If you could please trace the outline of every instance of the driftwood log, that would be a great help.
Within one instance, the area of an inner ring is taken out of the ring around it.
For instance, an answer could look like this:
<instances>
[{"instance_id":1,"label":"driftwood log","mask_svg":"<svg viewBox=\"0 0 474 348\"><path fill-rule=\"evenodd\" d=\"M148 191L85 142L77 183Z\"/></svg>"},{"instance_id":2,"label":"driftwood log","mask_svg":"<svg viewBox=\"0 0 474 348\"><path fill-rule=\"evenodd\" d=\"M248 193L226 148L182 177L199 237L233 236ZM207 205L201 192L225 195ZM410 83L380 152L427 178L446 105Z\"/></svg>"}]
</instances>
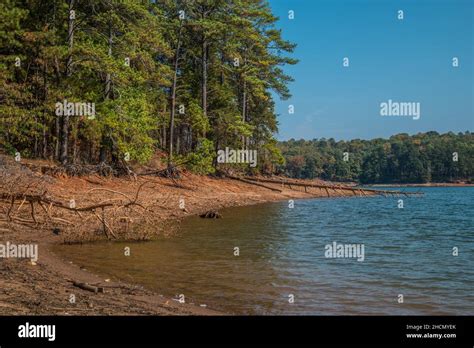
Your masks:
<instances>
[{"instance_id":1,"label":"driftwood log","mask_svg":"<svg viewBox=\"0 0 474 348\"><path fill-rule=\"evenodd\" d=\"M104 288L95 286L85 283L74 281L72 281L73 285L84 290L96 293L104 293Z\"/></svg>"}]
</instances>

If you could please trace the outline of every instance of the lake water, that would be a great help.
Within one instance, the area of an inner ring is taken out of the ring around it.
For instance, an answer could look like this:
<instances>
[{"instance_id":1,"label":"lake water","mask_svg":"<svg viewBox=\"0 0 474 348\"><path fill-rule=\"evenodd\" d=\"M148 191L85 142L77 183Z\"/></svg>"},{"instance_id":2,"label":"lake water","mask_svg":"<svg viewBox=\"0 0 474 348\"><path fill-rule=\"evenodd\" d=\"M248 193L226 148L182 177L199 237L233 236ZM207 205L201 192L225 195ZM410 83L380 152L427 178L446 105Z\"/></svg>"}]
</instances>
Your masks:
<instances>
[{"instance_id":1,"label":"lake water","mask_svg":"<svg viewBox=\"0 0 474 348\"><path fill-rule=\"evenodd\" d=\"M242 314L381 315L474 314L474 187L457 188L401 188L405 191L424 191L424 197L409 197L329 198L295 201L294 209L286 202L273 203L221 210L223 218L215 220L192 217L182 222L179 233L175 236L144 243L104 243L85 245L61 246L56 250L67 259L107 277L139 283L166 296L176 297L183 293L186 301L231 313ZM326 246L334 243L363 245L364 258L326 258ZM124 256L124 246L131 247L131 256ZM404 208L398 208L398 199L403 199ZM453 256L454 247L458 248L458 256ZM239 247L239 256L235 256L235 247ZM399 295L403 295L403 303L399 303Z\"/></svg>"}]
</instances>

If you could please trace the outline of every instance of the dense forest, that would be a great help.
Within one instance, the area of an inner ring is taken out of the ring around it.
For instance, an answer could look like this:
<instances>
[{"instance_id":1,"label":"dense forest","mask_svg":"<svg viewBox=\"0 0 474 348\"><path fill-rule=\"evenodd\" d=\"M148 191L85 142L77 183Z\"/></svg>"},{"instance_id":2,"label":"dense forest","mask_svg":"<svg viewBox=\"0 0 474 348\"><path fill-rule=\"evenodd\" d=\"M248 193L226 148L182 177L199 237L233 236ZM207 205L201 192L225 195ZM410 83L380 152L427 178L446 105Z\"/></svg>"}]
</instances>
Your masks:
<instances>
[{"instance_id":1,"label":"dense forest","mask_svg":"<svg viewBox=\"0 0 474 348\"><path fill-rule=\"evenodd\" d=\"M349 181L365 183L413 183L466 181L474 182L474 133L470 132L455 134L451 132L444 134L439 134L435 132L428 132L410 136L406 134L399 134L386 139L339 141L332 139L318 139L307 141L294 139L280 143L281 150L286 160L286 165L282 169L287 175L297 178L321 178L334 181Z\"/></svg>"},{"instance_id":2,"label":"dense forest","mask_svg":"<svg viewBox=\"0 0 474 348\"><path fill-rule=\"evenodd\" d=\"M292 56L296 45L284 40L267 0L4 0L0 4L0 86L0 150L11 155L52 160L64 166L106 163L117 168L128 167L126 163L147 163L158 151L169 169L179 162L202 174L213 173L219 165L216 154L221 149L253 149L259 154L257 167L239 166L247 171L285 174L298 178L320 178L335 181L355 181L365 183L425 182L473 180L474 145L472 133L442 135L432 132L410 136L401 133L388 139L336 141L332 139L288 141L279 143L274 139L278 126L273 96L286 100L291 96L287 85L293 79L284 73L284 66L298 63Z\"/></svg>"},{"instance_id":3,"label":"dense forest","mask_svg":"<svg viewBox=\"0 0 474 348\"><path fill-rule=\"evenodd\" d=\"M285 99L290 97L287 85L292 79L283 72L283 66L298 62L290 56L294 45L282 39L281 31L275 26L277 20L265 0L16 0L3 0L0 4L0 86L0 148L11 154L19 153L23 157L53 159L63 164L104 163L119 165L125 161L147 162L157 150L167 153L168 164L178 161L187 163L202 173L213 172L216 165L216 150L228 147L237 149L252 148L259 152L259 169L271 168L283 162L274 138L277 126L272 95Z\"/></svg>"}]
</instances>

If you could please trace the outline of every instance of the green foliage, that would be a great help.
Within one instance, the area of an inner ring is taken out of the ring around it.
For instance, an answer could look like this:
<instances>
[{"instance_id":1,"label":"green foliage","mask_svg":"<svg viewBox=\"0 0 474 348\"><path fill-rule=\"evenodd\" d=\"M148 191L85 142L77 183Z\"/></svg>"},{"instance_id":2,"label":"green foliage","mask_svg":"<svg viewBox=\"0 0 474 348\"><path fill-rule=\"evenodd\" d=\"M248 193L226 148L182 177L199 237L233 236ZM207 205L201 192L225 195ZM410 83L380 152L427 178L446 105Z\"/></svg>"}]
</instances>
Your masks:
<instances>
[{"instance_id":1,"label":"green foliage","mask_svg":"<svg viewBox=\"0 0 474 348\"><path fill-rule=\"evenodd\" d=\"M153 110L147 102L147 96L145 92L132 89L129 91L123 91L122 99L112 100L102 104L103 108L99 111L98 122L104 129L102 133L108 132L110 138L114 144L119 156L123 157L127 152L130 157L139 162L143 163L150 159L153 153L155 140L149 135L155 127Z\"/></svg>"},{"instance_id":2,"label":"green foliage","mask_svg":"<svg viewBox=\"0 0 474 348\"><path fill-rule=\"evenodd\" d=\"M298 178L319 178L335 181L357 181L363 183L413 183L436 182L451 182L459 180L474 181L474 134L470 132L455 134L451 132L439 135L436 131L409 136L405 134L394 135L389 139L360 140L342 141L336 142L332 139L325 139L308 141L302 140L292 140L280 143L280 147L286 160L286 166L279 168L290 176ZM344 153L348 153L348 161L344 161ZM458 161L452 160L457 152Z\"/></svg>"},{"instance_id":3,"label":"green foliage","mask_svg":"<svg viewBox=\"0 0 474 348\"><path fill-rule=\"evenodd\" d=\"M274 173L277 167L281 167L285 165L285 159L281 152L281 151L277 144L276 140L272 139L269 142L262 146L263 152L263 156L260 156L259 162L259 166L261 170L265 173L271 174Z\"/></svg>"},{"instance_id":4,"label":"green foliage","mask_svg":"<svg viewBox=\"0 0 474 348\"><path fill-rule=\"evenodd\" d=\"M195 151L187 155L185 161L187 168L196 173L201 174L207 174L214 173L215 169L213 166L213 162L216 155L213 142L204 138L199 140L199 144Z\"/></svg>"},{"instance_id":5,"label":"green foliage","mask_svg":"<svg viewBox=\"0 0 474 348\"><path fill-rule=\"evenodd\" d=\"M119 0L49 0L4 0L0 5L2 20L0 24L0 82L3 88L0 92L0 147L18 150L24 156L38 157L76 163L117 162L127 153L132 161L144 163L158 147L179 158L190 160L189 166L200 173L214 172L216 150L227 147L241 148L244 144L265 154L265 166L281 165L282 159L275 146L274 133L278 130L271 90L282 98L290 97L287 83L292 79L281 70L283 65L297 63L287 55L296 47L283 39L266 0L167 0L153 1ZM95 103L95 119L78 116L63 117L55 114L55 104L66 99L71 102ZM16 58L21 59L21 66L15 66ZM180 11L184 11L184 18L180 18Z\"/></svg>"}]
</instances>

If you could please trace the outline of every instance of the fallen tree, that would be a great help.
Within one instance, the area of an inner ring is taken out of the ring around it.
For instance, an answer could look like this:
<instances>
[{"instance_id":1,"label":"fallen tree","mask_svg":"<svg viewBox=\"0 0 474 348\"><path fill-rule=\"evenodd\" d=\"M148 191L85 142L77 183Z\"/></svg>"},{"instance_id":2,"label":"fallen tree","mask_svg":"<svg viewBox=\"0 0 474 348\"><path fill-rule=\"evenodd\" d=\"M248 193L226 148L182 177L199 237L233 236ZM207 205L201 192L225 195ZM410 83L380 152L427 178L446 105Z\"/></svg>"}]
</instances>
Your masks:
<instances>
[{"instance_id":1,"label":"fallen tree","mask_svg":"<svg viewBox=\"0 0 474 348\"><path fill-rule=\"evenodd\" d=\"M246 183L265 188L276 192L282 192L281 190L271 187L267 185L259 184L245 178L238 177L229 175L226 176L231 179L240 181Z\"/></svg>"},{"instance_id":2,"label":"fallen tree","mask_svg":"<svg viewBox=\"0 0 474 348\"><path fill-rule=\"evenodd\" d=\"M276 189L259 183L268 183L282 185L283 188L286 184L292 190L292 186L303 187L306 193L308 188L315 188L324 189L328 197L330 197L329 189L337 193L337 190L351 192L355 195L359 194L359 196L370 194L373 194L385 196L398 196L402 195L406 196L415 195L421 195L424 193L418 192L407 192L388 190L379 190L345 186L344 185L324 184L301 183L294 180L280 179L272 179L252 177L249 176L244 178L232 176L228 176L229 178L241 181L274 190Z\"/></svg>"}]
</instances>

